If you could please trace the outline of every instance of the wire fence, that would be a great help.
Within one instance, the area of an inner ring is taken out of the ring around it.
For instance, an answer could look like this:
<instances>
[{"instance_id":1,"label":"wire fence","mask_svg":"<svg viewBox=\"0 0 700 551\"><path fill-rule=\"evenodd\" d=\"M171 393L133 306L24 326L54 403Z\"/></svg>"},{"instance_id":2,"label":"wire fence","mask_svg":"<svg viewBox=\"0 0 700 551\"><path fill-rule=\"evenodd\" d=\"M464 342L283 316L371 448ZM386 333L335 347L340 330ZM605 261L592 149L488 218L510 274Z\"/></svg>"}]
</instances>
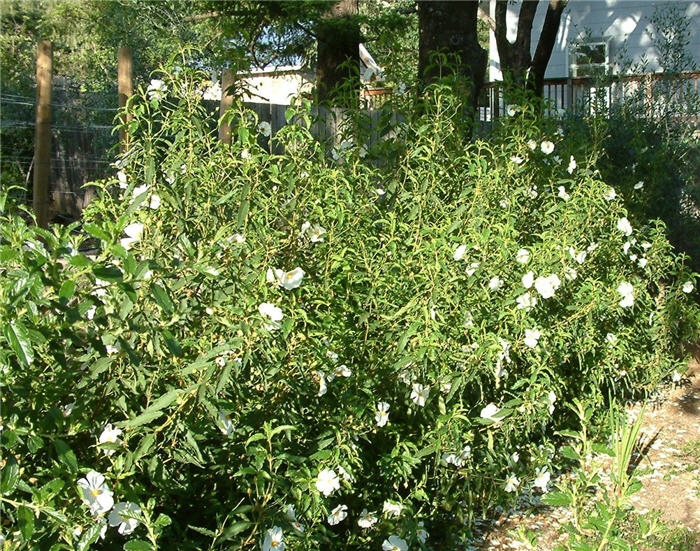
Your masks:
<instances>
[{"instance_id":1,"label":"wire fence","mask_svg":"<svg viewBox=\"0 0 700 551\"><path fill-rule=\"evenodd\" d=\"M74 87L53 86L52 91L51 116L52 156L50 160L50 206L53 216L77 218L81 210L94 197L94 190L85 184L106 177L111 170L110 165L115 154L118 137L113 131L117 108L108 106L116 104L116 89L102 92L86 92ZM26 203L31 202L32 174L34 163L34 144L36 97L11 90L3 90L0 94L0 185L5 188L11 185L17 186L16 198Z\"/></svg>"}]
</instances>

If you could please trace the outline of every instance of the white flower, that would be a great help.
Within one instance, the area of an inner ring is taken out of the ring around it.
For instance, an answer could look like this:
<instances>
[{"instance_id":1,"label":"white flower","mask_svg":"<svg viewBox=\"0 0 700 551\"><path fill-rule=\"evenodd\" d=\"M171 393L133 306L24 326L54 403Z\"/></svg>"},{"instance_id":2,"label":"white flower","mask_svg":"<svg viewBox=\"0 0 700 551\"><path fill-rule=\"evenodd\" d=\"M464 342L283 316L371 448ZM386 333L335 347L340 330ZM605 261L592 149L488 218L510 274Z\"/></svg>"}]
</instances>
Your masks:
<instances>
[{"instance_id":1,"label":"white flower","mask_svg":"<svg viewBox=\"0 0 700 551\"><path fill-rule=\"evenodd\" d=\"M337 353L331 350L327 350L326 352L326 356L334 362L334 363L337 362L339 357Z\"/></svg>"},{"instance_id":2,"label":"white flower","mask_svg":"<svg viewBox=\"0 0 700 551\"><path fill-rule=\"evenodd\" d=\"M513 117L519 110L518 106L516 105L511 104L506 106L506 113L509 117Z\"/></svg>"},{"instance_id":3,"label":"white flower","mask_svg":"<svg viewBox=\"0 0 700 551\"><path fill-rule=\"evenodd\" d=\"M537 304L537 300L536 296L531 294L530 292L523 293L525 294L519 296L516 300L517 304L517 309L523 309L527 311L531 310Z\"/></svg>"},{"instance_id":4,"label":"white flower","mask_svg":"<svg viewBox=\"0 0 700 551\"><path fill-rule=\"evenodd\" d=\"M226 364L226 358L223 356L218 356L215 360L216 365L223 368Z\"/></svg>"},{"instance_id":5,"label":"white flower","mask_svg":"<svg viewBox=\"0 0 700 551\"><path fill-rule=\"evenodd\" d=\"M340 474L343 478L345 480L348 482L353 482L355 481L351 474L346 471L342 466L338 466L337 468Z\"/></svg>"},{"instance_id":6,"label":"white flower","mask_svg":"<svg viewBox=\"0 0 700 551\"><path fill-rule=\"evenodd\" d=\"M378 196L382 196L386 194L385 190L381 188L376 188L375 191L376 192Z\"/></svg>"},{"instance_id":7,"label":"white flower","mask_svg":"<svg viewBox=\"0 0 700 551\"><path fill-rule=\"evenodd\" d=\"M60 407L61 412L64 417L69 417L71 414L75 406L75 402L70 402Z\"/></svg>"},{"instance_id":8,"label":"white flower","mask_svg":"<svg viewBox=\"0 0 700 551\"><path fill-rule=\"evenodd\" d=\"M139 515L141 511L140 507L135 503L131 502L120 502L115 504L113 509L108 516L109 525L113 527L118 526L118 533L124 535L129 535L135 530L139 523L138 519L130 517ZM126 516L121 515L126 512Z\"/></svg>"},{"instance_id":9,"label":"white flower","mask_svg":"<svg viewBox=\"0 0 700 551\"><path fill-rule=\"evenodd\" d=\"M511 162L512 162L517 165L523 164L524 160L522 157L516 155L510 157Z\"/></svg>"},{"instance_id":10,"label":"white flower","mask_svg":"<svg viewBox=\"0 0 700 551\"><path fill-rule=\"evenodd\" d=\"M492 290L498 290L503 286L504 282L501 278L495 276L489 281L488 287Z\"/></svg>"},{"instance_id":11,"label":"white flower","mask_svg":"<svg viewBox=\"0 0 700 551\"><path fill-rule=\"evenodd\" d=\"M474 321L473 314L469 311L467 311L464 316L464 322L465 326L470 327L474 326Z\"/></svg>"},{"instance_id":12,"label":"white flower","mask_svg":"<svg viewBox=\"0 0 700 551\"><path fill-rule=\"evenodd\" d=\"M416 537L421 543L425 544L427 540L429 535L427 531L425 530L423 526L423 522L422 521L419 523L419 527L416 532Z\"/></svg>"},{"instance_id":13,"label":"white flower","mask_svg":"<svg viewBox=\"0 0 700 551\"><path fill-rule=\"evenodd\" d=\"M534 283L535 288L542 297L546 299L551 298L559 287L561 283L560 280L556 274L551 274L545 277L541 276L536 279Z\"/></svg>"},{"instance_id":14,"label":"white flower","mask_svg":"<svg viewBox=\"0 0 700 551\"><path fill-rule=\"evenodd\" d=\"M113 428L112 424L108 423L104 428L98 439L99 444L110 443L118 443L121 441L117 438L122 434L122 430L116 427ZM113 449L102 449L103 453L108 456L110 456L116 451Z\"/></svg>"},{"instance_id":15,"label":"white flower","mask_svg":"<svg viewBox=\"0 0 700 551\"><path fill-rule=\"evenodd\" d=\"M672 375L672 381L675 382L680 382L682 378L681 374L677 371L675 369Z\"/></svg>"},{"instance_id":16,"label":"white flower","mask_svg":"<svg viewBox=\"0 0 700 551\"><path fill-rule=\"evenodd\" d=\"M96 312L96 306L94 305L87 310L85 314L88 320L93 320L94 316Z\"/></svg>"},{"instance_id":17,"label":"white flower","mask_svg":"<svg viewBox=\"0 0 700 551\"><path fill-rule=\"evenodd\" d=\"M614 333L607 333L605 338L608 343L608 346L611 347L615 346L617 344L618 338Z\"/></svg>"},{"instance_id":18,"label":"white flower","mask_svg":"<svg viewBox=\"0 0 700 551\"><path fill-rule=\"evenodd\" d=\"M559 186L558 189L558 197L559 197L566 201L570 199L570 195L567 192L565 187L563 186Z\"/></svg>"},{"instance_id":19,"label":"white flower","mask_svg":"<svg viewBox=\"0 0 700 551\"><path fill-rule=\"evenodd\" d=\"M279 286L287 290L292 290L300 286L305 273L299 266L288 272L286 272L278 269L274 270L274 275ZM268 282L270 275L270 270L268 270Z\"/></svg>"},{"instance_id":20,"label":"white flower","mask_svg":"<svg viewBox=\"0 0 700 551\"><path fill-rule=\"evenodd\" d=\"M556 403L557 399L557 397L554 391L550 391L547 396L548 404L549 404L548 408L550 415L553 414L555 408L554 404Z\"/></svg>"},{"instance_id":21,"label":"white flower","mask_svg":"<svg viewBox=\"0 0 700 551\"><path fill-rule=\"evenodd\" d=\"M547 493L548 489L548 485L551 477L551 475L546 466L536 469L537 476L533 483L533 487L538 487L543 493Z\"/></svg>"},{"instance_id":22,"label":"white flower","mask_svg":"<svg viewBox=\"0 0 700 551\"><path fill-rule=\"evenodd\" d=\"M150 197L149 208L154 210L158 209L161 204L161 199L158 195L154 194Z\"/></svg>"},{"instance_id":23,"label":"white flower","mask_svg":"<svg viewBox=\"0 0 700 551\"><path fill-rule=\"evenodd\" d=\"M378 426L381 427L385 426L388 421L388 417L389 404L385 402L378 402L377 407L377 412L375 416L375 419Z\"/></svg>"},{"instance_id":24,"label":"white flower","mask_svg":"<svg viewBox=\"0 0 700 551\"><path fill-rule=\"evenodd\" d=\"M473 262L466 268L466 272L468 276L472 276L480 265L480 263L474 262Z\"/></svg>"},{"instance_id":25,"label":"white flower","mask_svg":"<svg viewBox=\"0 0 700 551\"><path fill-rule=\"evenodd\" d=\"M644 241L641 245L642 248L646 250L652 247L651 243L645 242Z\"/></svg>"},{"instance_id":26,"label":"white flower","mask_svg":"<svg viewBox=\"0 0 700 551\"><path fill-rule=\"evenodd\" d=\"M258 310L261 315L269 319L270 323L265 323L265 328L268 330L275 330L280 328L280 322L284 317L281 309L271 303L264 302L259 305Z\"/></svg>"},{"instance_id":27,"label":"white flower","mask_svg":"<svg viewBox=\"0 0 700 551\"><path fill-rule=\"evenodd\" d=\"M533 151L537 148L537 142L534 140L530 139L527 143L529 149Z\"/></svg>"},{"instance_id":28,"label":"white flower","mask_svg":"<svg viewBox=\"0 0 700 551\"><path fill-rule=\"evenodd\" d=\"M505 487L504 485L504 490L511 493L516 491L520 483L517 477L513 473L507 477Z\"/></svg>"},{"instance_id":29,"label":"white flower","mask_svg":"<svg viewBox=\"0 0 700 551\"><path fill-rule=\"evenodd\" d=\"M687 294L691 293L694 289L694 285L691 281L687 281L683 284L682 288L682 292Z\"/></svg>"},{"instance_id":30,"label":"white flower","mask_svg":"<svg viewBox=\"0 0 700 551\"><path fill-rule=\"evenodd\" d=\"M491 403L485 407L481 410L480 415L481 418L492 421L493 422L497 422L503 419L503 417L497 417L500 410L495 404Z\"/></svg>"},{"instance_id":31,"label":"white flower","mask_svg":"<svg viewBox=\"0 0 700 551\"><path fill-rule=\"evenodd\" d=\"M535 185L526 189L526 195L531 198L534 199L538 196L537 186Z\"/></svg>"},{"instance_id":32,"label":"white flower","mask_svg":"<svg viewBox=\"0 0 700 551\"><path fill-rule=\"evenodd\" d=\"M148 99L157 101L163 99L167 90L165 83L162 80L156 79L151 80L147 90Z\"/></svg>"},{"instance_id":33,"label":"white flower","mask_svg":"<svg viewBox=\"0 0 700 551\"><path fill-rule=\"evenodd\" d=\"M125 189L128 187L126 174L121 170L120 169L117 173L118 184L120 189Z\"/></svg>"},{"instance_id":34,"label":"white flower","mask_svg":"<svg viewBox=\"0 0 700 551\"><path fill-rule=\"evenodd\" d=\"M534 278L534 274L531 270L524 275L523 276L521 280L523 286L527 289L528 289L533 286Z\"/></svg>"},{"instance_id":35,"label":"white flower","mask_svg":"<svg viewBox=\"0 0 700 551\"><path fill-rule=\"evenodd\" d=\"M327 521L329 525L333 526L338 524L347 517L347 513L348 507L345 505L339 505L334 508L329 516L327 517Z\"/></svg>"},{"instance_id":36,"label":"white flower","mask_svg":"<svg viewBox=\"0 0 700 551\"><path fill-rule=\"evenodd\" d=\"M148 192L150 189L150 185L146 184L143 185L134 187L133 191L132 192L132 197L135 198L144 193Z\"/></svg>"},{"instance_id":37,"label":"white flower","mask_svg":"<svg viewBox=\"0 0 700 551\"><path fill-rule=\"evenodd\" d=\"M266 121L263 121L258 124L258 129L261 134L265 137L269 137L271 134L271 127L270 123Z\"/></svg>"},{"instance_id":38,"label":"white flower","mask_svg":"<svg viewBox=\"0 0 700 551\"><path fill-rule=\"evenodd\" d=\"M648 259L644 257L643 257L639 259L638 264L640 268L644 268L646 267L648 263Z\"/></svg>"},{"instance_id":39,"label":"white flower","mask_svg":"<svg viewBox=\"0 0 700 551\"><path fill-rule=\"evenodd\" d=\"M282 528L278 526L274 526L273 528L267 530L264 540L261 545L262 551L284 551L285 547Z\"/></svg>"},{"instance_id":40,"label":"white flower","mask_svg":"<svg viewBox=\"0 0 700 551\"><path fill-rule=\"evenodd\" d=\"M513 463L517 463L519 460L519 453L517 452L513 452L515 453L512 453L510 458Z\"/></svg>"},{"instance_id":41,"label":"white flower","mask_svg":"<svg viewBox=\"0 0 700 551\"><path fill-rule=\"evenodd\" d=\"M525 249L519 249L516 254L516 260L517 262L522 264L526 264L529 262L530 258L530 254L529 250Z\"/></svg>"},{"instance_id":42,"label":"white flower","mask_svg":"<svg viewBox=\"0 0 700 551\"><path fill-rule=\"evenodd\" d=\"M642 189L644 185L644 181L639 181L633 186L635 190L637 190Z\"/></svg>"},{"instance_id":43,"label":"white flower","mask_svg":"<svg viewBox=\"0 0 700 551\"><path fill-rule=\"evenodd\" d=\"M509 203L507 200L503 199L499 201L499 206L504 209L508 208L509 204Z\"/></svg>"},{"instance_id":44,"label":"white flower","mask_svg":"<svg viewBox=\"0 0 700 551\"><path fill-rule=\"evenodd\" d=\"M358 521L358 525L362 528L369 528L373 526L378 520L375 512L369 512L366 508L361 511Z\"/></svg>"},{"instance_id":45,"label":"white flower","mask_svg":"<svg viewBox=\"0 0 700 551\"><path fill-rule=\"evenodd\" d=\"M388 517L398 517L401 513L403 509L403 505L392 501L386 500L383 505L383 513Z\"/></svg>"},{"instance_id":46,"label":"white flower","mask_svg":"<svg viewBox=\"0 0 700 551\"><path fill-rule=\"evenodd\" d=\"M105 513L111 509L114 505L113 494L109 489L105 483L105 477L101 474L94 471L90 471L85 478L79 479L77 483L81 490L83 502L88 505L92 514L97 515Z\"/></svg>"},{"instance_id":47,"label":"white flower","mask_svg":"<svg viewBox=\"0 0 700 551\"><path fill-rule=\"evenodd\" d=\"M395 535L391 535L388 539L384 540L382 547L382 551L408 551L408 545L406 541L399 537Z\"/></svg>"},{"instance_id":48,"label":"white flower","mask_svg":"<svg viewBox=\"0 0 700 551\"><path fill-rule=\"evenodd\" d=\"M551 154L554 150L554 144L550 141L543 141L540 146L541 152L547 155Z\"/></svg>"},{"instance_id":49,"label":"white flower","mask_svg":"<svg viewBox=\"0 0 700 551\"><path fill-rule=\"evenodd\" d=\"M344 364L335 367L333 371L327 376L327 380L330 382L337 377L349 377L352 375L352 371Z\"/></svg>"},{"instance_id":50,"label":"white flower","mask_svg":"<svg viewBox=\"0 0 700 551\"><path fill-rule=\"evenodd\" d=\"M623 297L618 304L622 307L631 307L634 303L634 295L633 297L634 290L633 286L628 282L621 282L616 291Z\"/></svg>"},{"instance_id":51,"label":"white flower","mask_svg":"<svg viewBox=\"0 0 700 551\"><path fill-rule=\"evenodd\" d=\"M311 243L324 242L323 234L327 233L326 229L321 226L317 224L312 226L309 221L302 223L301 231L299 236L300 238L307 237Z\"/></svg>"},{"instance_id":52,"label":"white flower","mask_svg":"<svg viewBox=\"0 0 700 551\"><path fill-rule=\"evenodd\" d=\"M315 485L318 491L327 497L334 491L340 489L340 481L334 470L324 469L319 472Z\"/></svg>"},{"instance_id":53,"label":"white flower","mask_svg":"<svg viewBox=\"0 0 700 551\"><path fill-rule=\"evenodd\" d=\"M457 261L462 260L464 257L466 253L467 247L467 245L459 245L455 251L453 255L453 259Z\"/></svg>"},{"instance_id":54,"label":"white flower","mask_svg":"<svg viewBox=\"0 0 700 551\"><path fill-rule=\"evenodd\" d=\"M230 436L234 430L234 425L229 412L223 411L225 410L220 410L218 413L220 424L220 429L226 436Z\"/></svg>"},{"instance_id":55,"label":"white flower","mask_svg":"<svg viewBox=\"0 0 700 551\"><path fill-rule=\"evenodd\" d=\"M631 225L626 217L622 217L624 218L619 219L617 223L617 229L624 234L628 236L632 234L633 230Z\"/></svg>"},{"instance_id":56,"label":"white flower","mask_svg":"<svg viewBox=\"0 0 700 551\"><path fill-rule=\"evenodd\" d=\"M604 194L603 197L605 200L610 201L614 200L616 197L616 192L614 188L610 187Z\"/></svg>"},{"instance_id":57,"label":"white flower","mask_svg":"<svg viewBox=\"0 0 700 551\"><path fill-rule=\"evenodd\" d=\"M117 347L113 345L109 345L109 344L105 346L106 351L108 355L113 355L118 353L120 349Z\"/></svg>"},{"instance_id":58,"label":"white flower","mask_svg":"<svg viewBox=\"0 0 700 551\"><path fill-rule=\"evenodd\" d=\"M429 386L425 386L419 383L414 383L412 387L412 391L410 395L411 400L417 405L421 407L425 407L425 403L429 395L430 388Z\"/></svg>"},{"instance_id":59,"label":"white flower","mask_svg":"<svg viewBox=\"0 0 700 551\"><path fill-rule=\"evenodd\" d=\"M540 331L536 330L526 329L525 332L525 336L524 341L527 346L534 349L537 345L541 335Z\"/></svg>"},{"instance_id":60,"label":"white flower","mask_svg":"<svg viewBox=\"0 0 700 551\"><path fill-rule=\"evenodd\" d=\"M574 155L570 156L569 164L567 168L567 172L571 175L576 168L577 168L577 164L573 156Z\"/></svg>"},{"instance_id":61,"label":"white flower","mask_svg":"<svg viewBox=\"0 0 700 551\"><path fill-rule=\"evenodd\" d=\"M120 239L121 246L128 250L136 243L141 239L143 232L144 227L142 223L133 223L128 225L124 228L124 232L129 237Z\"/></svg>"}]
</instances>

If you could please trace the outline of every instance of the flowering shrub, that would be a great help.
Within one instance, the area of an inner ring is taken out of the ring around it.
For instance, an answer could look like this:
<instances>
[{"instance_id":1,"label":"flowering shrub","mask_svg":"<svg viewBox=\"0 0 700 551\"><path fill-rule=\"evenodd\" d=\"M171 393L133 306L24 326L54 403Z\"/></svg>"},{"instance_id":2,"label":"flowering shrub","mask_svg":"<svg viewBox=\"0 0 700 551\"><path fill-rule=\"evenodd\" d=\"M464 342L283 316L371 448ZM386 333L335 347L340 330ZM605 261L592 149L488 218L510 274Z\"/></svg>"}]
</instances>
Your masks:
<instances>
[{"instance_id":1,"label":"flowering shrub","mask_svg":"<svg viewBox=\"0 0 700 551\"><path fill-rule=\"evenodd\" d=\"M696 328L695 276L674 256L659 224L636 228L592 167L557 136L526 125L498 146L460 139L457 101L440 93L401 131L403 151L389 170L364 160L362 142L332 150L312 140L308 108L288 112L290 123L276 137L285 154L271 155L257 144L263 131L249 112L234 113L235 139L230 147L217 142L190 76L182 73L137 96L132 103L131 146L113 180L102 182L103 193L85 212L82 226L37 230L3 207L0 243L1 366L4 386L2 504L7 540L35 542L42 549L87 549L90 545L129 549L449 549L468 536L474 516L521 494L548 492L549 473L558 467L551 435L570 421L564 405L579 397L599 405L611 397L644 393L683 365L681 344ZM94 255L79 251L92 243Z\"/></svg>"}]
</instances>

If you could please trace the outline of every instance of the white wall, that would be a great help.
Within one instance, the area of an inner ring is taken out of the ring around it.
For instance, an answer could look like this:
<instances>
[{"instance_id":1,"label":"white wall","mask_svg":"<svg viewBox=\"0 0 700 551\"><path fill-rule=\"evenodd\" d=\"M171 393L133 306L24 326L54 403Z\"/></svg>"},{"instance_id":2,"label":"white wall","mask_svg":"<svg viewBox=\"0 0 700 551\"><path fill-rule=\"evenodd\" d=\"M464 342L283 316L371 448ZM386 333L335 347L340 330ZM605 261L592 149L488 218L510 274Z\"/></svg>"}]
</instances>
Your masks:
<instances>
[{"instance_id":1,"label":"white wall","mask_svg":"<svg viewBox=\"0 0 700 551\"><path fill-rule=\"evenodd\" d=\"M250 74L238 77L245 81L244 87L249 91L244 96L242 101L251 102L259 102L284 105L289 105L291 97L313 90L314 76L300 71L290 71L288 72L273 72Z\"/></svg>"},{"instance_id":2,"label":"white wall","mask_svg":"<svg viewBox=\"0 0 700 551\"><path fill-rule=\"evenodd\" d=\"M625 45L628 57L637 62L645 53L649 61L648 71L657 71L661 70L651 39L649 20L654 11L654 7L672 4L680 9L691 24L691 42L687 50L695 58L696 66L700 66L700 0L571 0L564 10L560 27L545 78L561 78L569 76L568 50L571 43L584 36L586 29L590 29L592 38L609 38L611 62L615 60ZM491 32L490 45L489 80L493 81L502 79L495 38ZM547 0L539 2L532 34L532 53L534 53L547 8ZM519 12L521 0L517 0L508 7L507 23L509 40L513 40L517 31L517 13ZM495 0L491 0L491 17L495 16Z\"/></svg>"}]
</instances>

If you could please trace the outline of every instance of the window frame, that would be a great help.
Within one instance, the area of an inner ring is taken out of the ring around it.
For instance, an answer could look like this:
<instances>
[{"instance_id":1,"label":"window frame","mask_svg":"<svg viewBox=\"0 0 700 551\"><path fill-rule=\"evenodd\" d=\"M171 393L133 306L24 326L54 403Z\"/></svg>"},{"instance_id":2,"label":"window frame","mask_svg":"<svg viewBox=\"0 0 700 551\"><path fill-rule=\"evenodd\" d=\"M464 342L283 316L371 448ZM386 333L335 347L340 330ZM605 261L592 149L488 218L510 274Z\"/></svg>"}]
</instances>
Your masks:
<instances>
[{"instance_id":1,"label":"window frame","mask_svg":"<svg viewBox=\"0 0 700 551\"><path fill-rule=\"evenodd\" d=\"M586 37L570 43L567 49L568 55L568 73L570 78L594 78L599 75L595 74L591 71L583 75L579 74L580 69L585 68L601 67L604 71L603 74L607 74L611 66L610 57L610 39L602 37L593 38L591 37ZM602 63L595 63L581 64L575 63L576 59L576 50L583 46L600 46L604 46L605 52L605 61Z\"/></svg>"}]
</instances>

